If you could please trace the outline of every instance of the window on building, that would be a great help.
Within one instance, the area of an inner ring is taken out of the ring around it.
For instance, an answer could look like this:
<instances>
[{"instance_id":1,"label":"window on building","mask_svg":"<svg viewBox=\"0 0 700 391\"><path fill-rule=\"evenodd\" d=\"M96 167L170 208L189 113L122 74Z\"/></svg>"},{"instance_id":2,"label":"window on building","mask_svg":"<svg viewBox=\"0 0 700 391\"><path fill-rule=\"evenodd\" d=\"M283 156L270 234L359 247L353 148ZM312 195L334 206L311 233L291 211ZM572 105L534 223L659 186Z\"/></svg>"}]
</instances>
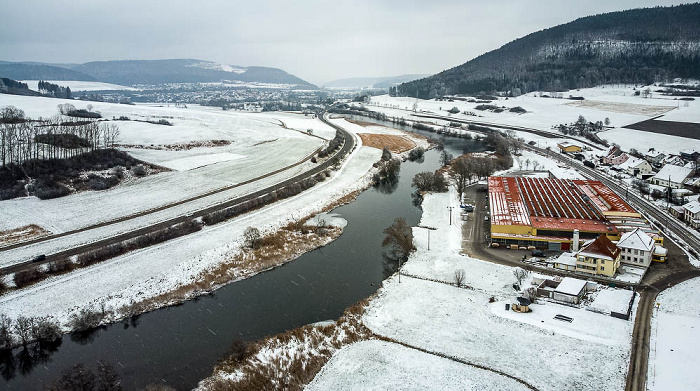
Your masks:
<instances>
[{"instance_id":1,"label":"window on building","mask_svg":"<svg viewBox=\"0 0 700 391\"><path fill-rule=\"evenodd\" d=\"M601 271L604 271L604 267L601 266Z\"/></svg>"}]
</instances>

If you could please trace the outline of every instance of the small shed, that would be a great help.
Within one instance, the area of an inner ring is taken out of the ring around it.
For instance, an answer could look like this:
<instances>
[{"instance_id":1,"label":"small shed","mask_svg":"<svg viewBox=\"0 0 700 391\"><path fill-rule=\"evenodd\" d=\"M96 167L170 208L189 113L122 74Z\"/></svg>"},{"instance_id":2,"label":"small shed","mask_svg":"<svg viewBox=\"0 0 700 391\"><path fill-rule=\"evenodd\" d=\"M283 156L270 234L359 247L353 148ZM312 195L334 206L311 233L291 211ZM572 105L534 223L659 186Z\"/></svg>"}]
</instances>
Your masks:
<instances>
[{"instance_id":1,"label":"small shed","mask_svg":"<svg viewBox=\"0 0 700 391\"><path fill-rule=\"evenodd\" d=\"M576 271L576 265L577 259L575 254L568 252L563 252L559 257L554 260L554 267L558 269L572 271Z\"/></svg>"},{"instance_id":2,"label":"small shed","mask_svg":"<svg viewBox=\"0 0 700 391\"><path fill-rule=\"evenodd\" d=\"M557 146L563 154L564 153L568 153L581 152L582 150L581 146L578 145L567 141L559 143L558 142Z\"/></svg>"},{"instance_id":3,"label":"small shed","mask_svg":"<svg viewBox=\"0 0 700 391\"><path fill-rule=\"evenodd\" d=\"M516 312L527 313L531 311L529 307L530 303L532 302L528 299L523 297L519 297L517 298L518 304L515 304L511 305L511 309Z\"/></svg>"},{"instance_id":4,"label":"small shed","mask_svg":"<svg viewBox=\"0 0 700 391\"><path fill-rule=\"evenodd\" d=\"M579 304L585 292L587 281L569 277L565 277L561 282L554 290L552 297L555 300L573 304Z\"/></svg>"}]
</instances>

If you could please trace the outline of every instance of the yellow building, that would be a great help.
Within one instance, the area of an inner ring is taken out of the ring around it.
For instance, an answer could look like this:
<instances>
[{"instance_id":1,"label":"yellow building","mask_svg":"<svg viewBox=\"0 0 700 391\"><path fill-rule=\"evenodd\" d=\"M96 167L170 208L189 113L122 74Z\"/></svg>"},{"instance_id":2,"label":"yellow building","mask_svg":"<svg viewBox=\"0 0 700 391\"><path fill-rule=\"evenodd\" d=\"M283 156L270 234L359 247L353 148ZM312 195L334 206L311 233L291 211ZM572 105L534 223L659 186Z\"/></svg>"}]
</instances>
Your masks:
<instances>
[{"instance_id":1,"label":"yellow building","mask_svg":"<svg viewBox=\"0 0 700 391\"><path fill-rule=\"evenodd\" d=\"M570 142L562 142L558 144L557 145L557 146L563 154L564 153L568 153L581 152L582 150L581 146L574 144Z\"/></svg>"},{"instance_id":2,"label":"yellow building","mask_svg":"<svg viewBox=\"0 0 700 391\"><path fill-rule=\"evenodd\" d=\"M588 273L596 275L602 275L611 277L614 276L620 265L620 255L621 251L606 235L602 234L595 240L586 244L576 255L576 271Z\"/></svg>"}]
</instances>

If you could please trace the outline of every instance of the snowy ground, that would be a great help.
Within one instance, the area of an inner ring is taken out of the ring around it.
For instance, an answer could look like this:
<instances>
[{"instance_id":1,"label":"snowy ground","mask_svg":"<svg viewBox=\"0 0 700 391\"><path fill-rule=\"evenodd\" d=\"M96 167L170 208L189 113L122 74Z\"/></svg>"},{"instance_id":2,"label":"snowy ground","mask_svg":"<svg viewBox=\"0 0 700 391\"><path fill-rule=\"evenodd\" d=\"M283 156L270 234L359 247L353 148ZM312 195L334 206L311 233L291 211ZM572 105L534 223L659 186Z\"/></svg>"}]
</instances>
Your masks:
<instances>
[{"instance_id":1,"label":"snowy ground","mask_svg":"<svg viewBox=\"0 0 700 391\"><path fill-rule=\"evenodd\" d=\"M367 106L370 110L382 112L390 116L412 120L430 121L442 126L450 122L416 117L412 109L415 103L418 113L447 116L455 119L479 121L499 125L509 125L527 127L559 134L551 128L558 124L575 122L580 114L590 121L604 121L608 117L612 129L601 132L600 137L612 143L619 143L625 151L634 148L640 150L640 145L652 145L658 150L665 153L677 153L682 149L687 149L688 139L678 137L620 128L661 115L660 120L666 120L690 122L700 122L700 103L696 101L679 103L671 98L653 93L651 99L633 95L636 88L631 85L609 86L599 87L566 92L562 96L583 96L586 100L582 103L566 99L544 98L537 93L530 93L514 98L500 98L490 104L504 106L506 110L500 113L476 110L477 103L458 101L453 102L430 100L419 100L407 97L391 97L387 95L373 97ZM527 141L535 141L543 148L548 146L554 149L564 138L550 139L519 131L515 133ZM519 106L528 111L522 114L512 113L507 110ZM453 115L446 111L456 106L461 112ZM640 90L647 87L636 87Z\"/></svg>"},{"instance_id":2,"label":"snowy ground","mask_svg":"<svg viewBox=\"0 0 700 391\"><path fill-rule=\"evenodd\" d=\"M661 305L653 311L647 386L647 390L695 390L700 389L700 374L697 369L700 365L700 343L697 337L700 326L700 293L700 278L694 278L663 291L657 298L657 302Z\"/></svg>"},{"instance_id":3,"label":"snowy ground","mask_svg":"<svg viewBox=\"0 0 700 391\"><path fill-rule=\"evenodd\" d=\"M299 218L316 213L329 203L354 191L365 188L371 179L373 165L381 156L381 150L362 146L358 136L358 147L345 162L339 171L333 171L331 177L303 193L223 223L206 227L201 231L161 244L127 254L65 275L54 277L24 289L7 293L0 297L0 312L14 318L18 316L49 316L64 325L71 314L83 308L93 308L104 302L107 308L115 309L132 302L144 300L173 290L192 281L200 274L216 267L240 249L242 233L249 226L257 227L263 232L269 232ZM322 215L323 220L336 226L342 226L345 222L340 215ZM249 276L244 269L238 275ZM421 140L416 140L421 145L426 143ZM58 303L54 297L62 297Z\"/></svg>"},{"instance_id":4,"label":"snowy ground","mask_svg":"<svg viewBox=\"0 0 700 391\"><path fill-rule=\"evenodd\" d=\"M167 292L191 281L202 272L215 267L226 259L228 254L238 252L243 231L251 225L266 233L292 220L318 211L327 203L355 190L363 188L369 179L369 172L382 153L375 148L359 147L339 172L334 172L332 177L301 194L223 223L205 228L201 231L158 245L124 255L62 276L54 277L27 288L0 296L0 312L15 318L19 315L30 316L50 316L64 324L71 312L79 308L92 306L104 300L108 307L117 308L134 300L139 301ZM52 297L63 297L57 303ZM47 306L48 301L54 304Z\"/></svg>"},{"instance_id":5,"label":"snowy ground","mask_svg":"<svg viewBox=\"0 0 700 391\"><path fill-rule=\"evenodd\" d=\"M460 255L462 235L459 223L449 225L447 205L458 206L455 192L427 195L423 202L423 215L419 227L413 228L416 251L405 265L400 280L396 275L385 281L376 298L371 301L363 320L373 332L421 348L455 357L515 376L542 390L575 389L623 389L625 382L633 323L588 311L547 302L534 304L532 313L522 314L504 310L505 304L514 302L517 293L511 286L516 282L512 268ZM406 369L401 365L395 366L390 355L384 371L375 371L377 357L369 347L362 346L345 354L342 349L338 359L333 359L324 370L333 375L319 375L321 385L334 385L332 376L343 376L348 388L369 388L386 380L388 375L382 374L395 369L400 373ZM467 289L446 284L454 281L454 272L461 269L465 271ZM343 374L351 368L365 368L374 368L364 375L352 377ZM552 318L559 313L574 318L570 324ZM486 374L476 372L470 380L484 381ZM428 231L430 231L430 250L428 250ZM509 389L507 385L500 383L502 389ZM493 295L496 303L488 303ZM606 370L598 369L603 362ZM499 382L507 380L500 377Z\"/></svg>"},{"instance_id":6,"label":"snowy ground","mask_svg":"<svg viewBox=\"0 0 700 391\"><path fill-rule=\"evenodd\" d=\"M340 350L305 389L310 390L332 390L381 389L424 390L429 389L450 390L528 390L523 384L501 375L469 366L392 343L374 340L359 342Z\"/></svg>"},{"instance_id":7,"label":"snowy ground","mask_svg":"<svg viewBox=\"0 0 700 391\"><path fill-rule=\"evenodd\" d=\"M39 201L34 196L0 202L0 231L35 224L56 233L78 228L151 209L255 178L270 172L296 163L312 153L335 135L335 130L318 120L298 114L284 113L245 113L217 110L196 106L186 109L181 108L120 105L94 102L94 110L102 112L105 118L127 116L132 119L152 120L165 117L175 126L166 126L134 121L117 121L121 133L118 142L122 144L146 146L216 140L229 140L231 144L220 147L203 147L180 151L127 148L127 152L140 159L176 170L127 182L105 191L89 191L52 200ZM4 95L0 96L0 106L13 105L24 110L27 116L35 118L57 115L56 104L70 102L80 106L81 102L56 99ZM308 163L266 179L266 186L283 180L309 168L312 163ZM215 199L208 197L207 202L211 204L233 197L251 189L247 188L219 194ZM185 213L197 207L189 207L170 210L158 218L163 219ZM86 211L85 205L99 206L100 214ZM131 229L140 224L135 223L120 230ZM314 129L314 136L306 134L307 129Z\"/></svg>"}]
</instances>

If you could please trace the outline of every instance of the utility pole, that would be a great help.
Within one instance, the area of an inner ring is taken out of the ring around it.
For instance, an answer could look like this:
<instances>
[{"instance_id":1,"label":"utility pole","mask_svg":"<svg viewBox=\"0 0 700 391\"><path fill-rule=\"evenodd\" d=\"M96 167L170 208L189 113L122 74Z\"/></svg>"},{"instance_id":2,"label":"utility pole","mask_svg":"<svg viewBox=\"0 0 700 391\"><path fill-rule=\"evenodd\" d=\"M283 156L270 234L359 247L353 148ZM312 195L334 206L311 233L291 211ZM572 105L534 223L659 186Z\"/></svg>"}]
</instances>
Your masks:
<instances>
[{"instance_id":1,"label":"utility pole","mask_svg":"<svg viewBox=\"0 0 700 391\"><path fill-rule=\"evenodd\" d=\"M452 206L448 206L447 209L449 209L449 225L451 225L452 217L452 210L455 208Z\"/></svg>"}]
</instances>

